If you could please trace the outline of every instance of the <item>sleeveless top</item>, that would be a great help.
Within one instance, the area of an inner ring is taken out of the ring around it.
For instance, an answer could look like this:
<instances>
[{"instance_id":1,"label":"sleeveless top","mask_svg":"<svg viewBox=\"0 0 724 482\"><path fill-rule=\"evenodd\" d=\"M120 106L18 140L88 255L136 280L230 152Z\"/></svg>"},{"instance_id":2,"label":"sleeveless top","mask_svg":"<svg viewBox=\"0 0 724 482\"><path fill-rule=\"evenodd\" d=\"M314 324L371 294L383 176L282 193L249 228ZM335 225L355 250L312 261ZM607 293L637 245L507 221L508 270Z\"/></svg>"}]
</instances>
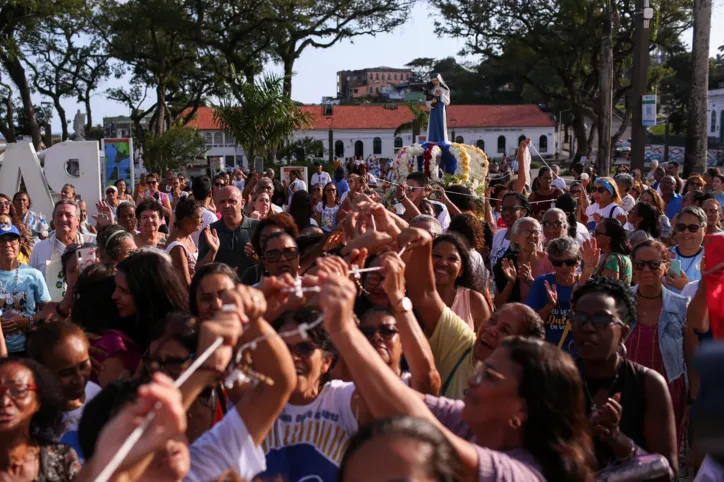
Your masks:
<instances>
[{"instance_id":1,"label":"sleeveless top","mask_svg":"<svg viewBox=\"0 0 724 482\"><path fill-rule=\"evenodd\" d=\"M455 291L455 296L452 305L450 306L451 310L461 318L471 329L475 330L473 315L471 311L470 297L471 291L470 289L463 287L458 287Z\"/></svg>"},{"instance_id":2,"label":"sleeveless top","mask_svg":"<svg viewBox=\"0 0 724 482\"><path fill-rule=\"evenodd\" d=\"M617 393L621 393L620 403L622 407L622 414L619 426L621 432L631 439L640 447L647 451L644 430L644 414L648 403L645 392L645 376L649 369L628 359L622 359L616 378L602 380L598 379L586 378L582 366L579 361L579 370L584 380L586 399L586 414L589 419L591 415L592 401L590 397L595 395L601 388L609 387L608 396L611 397ZM598 463L599 470L606 467L617 459L609 445L594 437L594 450Z\"/></svg>"},{"instance_id":3,"label":"sleeveless top","mask_svg":"<svg viewBox=\"0 0 724 482\"><path fill-rule=\"evenodd\" d=\"M188 268L190 277L193 277L195 273L195 267L197 262L198 252L190 253L187 248L183 244L178 241L174 241L166 246L165 251L170 254L174 247L179 246L181 247L187 259Z\"/></svg>"},{"instance_id":4,"label":"sleeveless top","mask_svg":"<svg viewBox=\"0 0 724 482\"><path fill-rule=\"evenodd\" d=\"M267 470L259 476L262 481L286 480L295 481L336 482L340 463L352 436L358 431L358 424L351 408L351 401L355 388L354 383L332 380L323 387L316 400L307 405L293 405L288 402L261 446L266 456Z\"/></svg>"}]
</instances>

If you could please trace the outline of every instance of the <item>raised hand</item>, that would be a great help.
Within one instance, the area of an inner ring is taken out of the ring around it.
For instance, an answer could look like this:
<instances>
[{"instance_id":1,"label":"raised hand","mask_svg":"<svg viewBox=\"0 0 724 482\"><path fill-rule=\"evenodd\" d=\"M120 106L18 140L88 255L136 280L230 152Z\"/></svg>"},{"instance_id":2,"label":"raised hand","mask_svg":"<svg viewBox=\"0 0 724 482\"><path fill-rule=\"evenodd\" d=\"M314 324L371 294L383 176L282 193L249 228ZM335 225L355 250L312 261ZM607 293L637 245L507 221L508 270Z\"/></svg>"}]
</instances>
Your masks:
<instances>
[{"instance_id":1,"label":"raised hand","mask_svg":"<svg viewBox=\"0 0 724 482\"><path fill-rule=\"evenodd\" d=\"M555 285L551 286L547 280L545 280L544 283L546 291L547 296L549 301L549 305L554 307L557 306L558 300L557 286Z\"/></svg>"},{"instance_id":2,"label":"raised hand","mask_svg":"<svg viewBox=\"0 0 724 482\"><path fill-rule=\"evenodd\" d=\"M397 243L400 248L404 247L409 251L413 251L421 247L432 244L432 238L430 234L422 229L409 227L401 231L397 239Z\"/></svg>"},{"instance_id":3,"label":"raised hand","mask_svg":"<svg viewBox=\"0 0 724 482\"><path fill-rule=\"evenodd\" d=\"M507 258L503 258L501 261L501 267L506 278L509 282L514 283L517 278L517 273L515 265L513 261Z\"/></svg>"},{"instance_id":4,"label":"raised hand","mask_svg":"<svg viewBox=\"0 0 724 482\"><path fill-rule=\"evenodd\" d=\"M98 228L109 225L114 223L114 219L112 210L110 206L104 201L98 201L96 204L96 208L99 214L92 216Z\"/></svg>"},{"instance_id":5,"label":"raised hand","mask_svg":"<svg viewBox=\"0 0 724 482\"><path fill-rule=\"evenodd\" d=\"M407 185L403 184L397 184L396 189L396 196L398 200L400 200L407 196L409 189Z\"/></svg>"},{"instance_id":6,"label":"raised hand","mask_svg":"<svg viewBox=\"0 0 724 482\"><path fill-rule=\"evenodd\" d=\"M247 242L244 248L244 252L248 259L249 258L253 263L258 263L259 259L259 258L251 243Z\"/></svg>"},{"instance_id":7,"label":"raised hand","mask_svg":"<svg viewBox=\"0 0 724 482\"><path fill-rule=\"evenodd\" d=\"M520 263L517 270L518 278L523 282L530 284L534 281L534 277L532 275L532 268L530 263Z\"/></svg>"},{"instance_id":8,"label":"raised hand","mask_svg":"<svg viewBox=\"0 0 724 482\"><path fill-rule=\"evenodd\" d=\"M392 306L396 306L405 295L405 264L397 253L393 252L389 252L382 255L381 261L385 275L383 287L390 301Z\"/></svg>"},{"instance_id":9,"label":"raised hand","mask_svg":"<svg viewBox=\"0 0 724 482\"><path fill-rule=\"evenodd\" d=\"M592 414L591 422L597 436L602 440L608 442L614 440L619 433L619 428L622 412L622 408L619 402L621 394L617 393L612 397L607 400L605 404Z\"/></svg>"},{"instance_id":10,"label":"raised hand","mask_svg":"<svg viewBox=\"0 0 724 482\"><path fill-rule=\"evenodd\" d=\"M320 278L321 284L320 303L324 316L324 324L325 328L329 334L336 334L341 333L350 329L356 329L356 325L353 312L355 300L357 296L357 292L355 284L347 278L332 274L321 273Z\"/></svg>"},{"instance_id":11,"label":"raised hand","mask_svg":"<svg viewBox=\"0 0 724 482\"><path fill-rule=\"evenodd\" d=\"M220 241L217 233L215 229L211 229L210 226L206 226L204 230L204 235L206 243L210 252L217 253L220 247Z\"/></svg>"},{"instance_id":12,"label":"raised hand","mask_svg":"<svg viewBox=\"0 0 724 482\"><path fill-rule=\"evenodd\" d=\"M598 264L600 260L600 249L598 248L596 239L594 237L589 240L585 240L582 245L582 260L584 265L584 269L592 273L595 268Z\"/></svg>"}]
</instances>

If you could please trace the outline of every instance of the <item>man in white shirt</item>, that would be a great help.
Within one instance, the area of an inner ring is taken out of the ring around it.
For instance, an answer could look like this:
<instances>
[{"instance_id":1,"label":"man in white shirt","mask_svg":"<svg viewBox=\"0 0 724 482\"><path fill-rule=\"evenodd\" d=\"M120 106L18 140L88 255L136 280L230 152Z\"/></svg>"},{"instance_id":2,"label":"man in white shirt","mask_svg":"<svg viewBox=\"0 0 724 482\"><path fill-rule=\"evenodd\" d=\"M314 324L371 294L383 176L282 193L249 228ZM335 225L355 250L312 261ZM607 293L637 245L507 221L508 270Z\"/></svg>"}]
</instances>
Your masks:
<instances>
[{"instance_id":1,"label":"man in white shirt","mask_svg":"<svg viewBox=\"0 0 724 482\"><path fill-rule=\"evenodd\" d=\"M320 184L324 186L331 181L331 177L328 172L323 171L323 165L319 162L315 162L314 167L315 165L315 173L312 174L310 185L313 186L316 184Z\"/></svg>"},{"instance_id":2,"label":"man in white shirt","mask_svg":"<svg viewBox=\"0 0 724 482\"><path fill-rule=\"evenodd\" d=\"M61 258L67 246L74 244L95 243L96 235L92 234L81 234L79 230L80 214L77 204L71 200L62 200L57 202L53 211L53 219L55 230L48 239L35 244L28 264L42 273L49 287L53 301L61 301L55 298L60 294L60 290L55 290L51 286L55 287L62 278L62 268L60 264ZM64 284L61 280L61 289Z\"/></svg>"},{"instance_id":3,"label":"man in white shirt","mask_svg":"<svg viewBox=\"0 0 724 482\"><path fill-rule=\"evenodd\" d=\"M199 246L199 239L204 229L218 220L215 213L209 207L212 201L212 187L210 178L207 176L202 176L195 178L192 182L192 192L194 199L202 208L202 222L200 230L192 233L191 237L197 247Z\"/></svg>"},{"instance_id":4,"label":"man in white shirt","mask_svg":"<svg viewBox=\"0 0 724 482\"><path fill-rule=\"evenodd\" d=\"M557 188L565 191L567 187L565 180L559 177L560 171L560 167L556 164L552 164L551 168L553 176L552 185L553 188Z\"/></svg>"}]
</instances>

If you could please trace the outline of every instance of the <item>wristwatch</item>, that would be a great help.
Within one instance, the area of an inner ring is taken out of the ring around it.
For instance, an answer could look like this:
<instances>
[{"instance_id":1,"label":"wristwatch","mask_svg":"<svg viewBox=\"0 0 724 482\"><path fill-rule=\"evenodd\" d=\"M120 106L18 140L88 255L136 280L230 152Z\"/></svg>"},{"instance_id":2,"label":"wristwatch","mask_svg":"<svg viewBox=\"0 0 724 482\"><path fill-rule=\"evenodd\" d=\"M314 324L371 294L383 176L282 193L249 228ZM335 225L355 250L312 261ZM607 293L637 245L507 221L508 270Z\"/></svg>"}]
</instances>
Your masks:
<instances>
[{"instance_id":1,"label":"wristwatch","mask_svg":"<svg viewBox=\"0 0 724 482\"><path fill-rule=\"evenodd\" d=\"M409 312L413 309L412 301L407 297L403 297L396 305L392 307L392 311L396 314L399 314Z\"/></svg>"}]
</instances>

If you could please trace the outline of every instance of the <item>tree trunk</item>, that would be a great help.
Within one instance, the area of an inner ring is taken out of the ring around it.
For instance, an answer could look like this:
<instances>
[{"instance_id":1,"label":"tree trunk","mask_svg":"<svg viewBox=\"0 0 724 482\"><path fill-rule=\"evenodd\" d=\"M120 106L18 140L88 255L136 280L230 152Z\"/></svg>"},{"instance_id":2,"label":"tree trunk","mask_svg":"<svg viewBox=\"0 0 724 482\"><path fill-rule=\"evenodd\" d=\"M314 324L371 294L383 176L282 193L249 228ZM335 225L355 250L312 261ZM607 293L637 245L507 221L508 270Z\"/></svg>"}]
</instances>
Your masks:
<instances>
[{"instance_id":1,"label":"tree trunk","mask_svg":"<svg viewBox=\"0 0 724 482\"><path fill-rule=\"evenodd\" d=\"M574 152L574 162L579 162L582 155L587 155L589 143L584 120L583 115L576 113L572 125L576 142L576 148Z\"/></svg>"},{"instance_id":2,"label":"tree trunk","mask_svg":"<svg viewBox=\"0 0 724 482\"><path fill-rule=\"evenodd\" d=\"M88 90L84 98L84 102L86 114L86 132L89 132L93 126L92 121L92 113L90 99L90 93Z\"/></svg>"},{"instance_id":3,"label":"tree trunk","mask_svg":"<svg viewBox=\"0 0 724 482\"><path fill-rule=\"evenodd\" d=\"M30 88L25 74L25 70L17 57L8 57L6 53L2 53L0 48L0 59L3 65L13 82L19 90L23 106L30 130L33 143L36 150L38 150L42 141L40 130L40 126L37 120L35 110L32 102Z\"/></svg>"},{"instance_id":4,"label":"tree trunk","mask_svg":"<svg viewBox=\"0 0 724 482\"><path fill-rule=\"evenodd\" d=\"M603 33L601 41L601 51L599 65L599 84L600 118L598 124L598 145L597 166L599 173L609 173L611 164L611 134L612 112L613 57L612 46L612 15L610 1L606 9L603 28Z\"/></svg>"},{"instance_id":5,"label":"tree trunk","mask_svg":"<svg viewBox=\"0 0 724 482\"><path fill-rule=\"evenodd\" d=\"M8 97L4 99L6 119L0 121L0 132L8 143L16 142L16 133L14 123L14 106L12 100L12 90L7 86L8 92Z\"/></svg>"},{"instance_id":6,"label":"tree trunk","mask_svg":"<svg viewBox=\"0 0 724 482\"><path fill-rule=\"evenodd\" d=\"M287 97L291 98L292 88L292 84L293 68L295 60L293 53L282 56L284 71L283 88L283 92Z\"/></svg>"},{"instance_id":7,"label":"tree trunk","mask_svg":"<svg viewBox=\"0 0 724 482\"><path fill-rule=\"evenodd\" d=\"M58 114L60 123L61 123L62 135L61 140L63 141L67 140L69 136L68 134L68 130L66 113L60 102L60 97L56 97L58 98L53 98L54 107Z\"/></svg>"},{"instance_id":8,"label":"tree trunk","mask_svg":"<svg viewBox=\"0 0 724 482\"><path fill-rule=\"evenodd\" d=\"M709 49L712 7L712 0L694 0L694 22L692 48L692 71L691 92L688 105L688 115L684 172L684 178L693 173L703 173L706 167L708 137L707 122L707 101L709 66Z\"/></svg>"},{"instance_id":9,"label":"tree trunk","mask_svg":"<svg viewBox=\"0 0 724 482\"><path fill-rule=\"evenodd\" d=\"M165 85L166 85L164 81L160 81L157 87L157 111L156 124L155 134L161 136L165 130L166 101L166 92Z\"/></svg>"}]
</instances>

